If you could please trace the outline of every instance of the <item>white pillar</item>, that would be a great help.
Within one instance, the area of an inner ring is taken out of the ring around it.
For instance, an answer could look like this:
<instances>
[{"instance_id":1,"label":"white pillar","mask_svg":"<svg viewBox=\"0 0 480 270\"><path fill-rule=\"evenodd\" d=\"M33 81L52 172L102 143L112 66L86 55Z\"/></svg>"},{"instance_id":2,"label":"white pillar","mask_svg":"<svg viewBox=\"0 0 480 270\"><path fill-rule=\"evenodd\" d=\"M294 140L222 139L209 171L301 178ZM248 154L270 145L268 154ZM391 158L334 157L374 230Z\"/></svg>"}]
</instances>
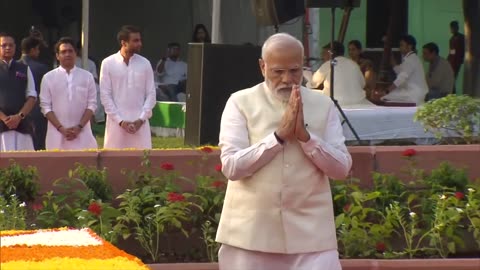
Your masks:
<instances>
[{"instance_id":1,"label":"white pillar","mask_svg":"<svg viewBox=\"0 0 480 270\"><path fill-rule=\"evenodd\" d=\"M319 39L320 31L319 8L310 8L308 9L309 13L309 17L311 30L311 33L309 37L309 52L310 58L320 58L320 51L319 44L320 40ZM318 69L321 63L319 60L309 62L312 64L312 70L315 70L314 71Z\"/></svg>"},{"instance_id":2,"label":"white pillar","mask_svg":"<svg viewBox=\"0 0 480 270\"><path fill-rule=\"evenodd\" d=\"M85 69L89 68L88 67L88 59L89 37L89 0L82 0L82 38L81 36L82 44L82 67Z\"/></svg>"},{"instance_id":3,"label":"white pillar","mask_svg":"<svg viewBox=\"0 0 480 270\"><path fill-rule=\"evenodd\" d=\"M221 30L221 1L223 0L213 0L212 11L212 43L221 43L223 42L222 37Z\"/></svg>"}]
</instances>

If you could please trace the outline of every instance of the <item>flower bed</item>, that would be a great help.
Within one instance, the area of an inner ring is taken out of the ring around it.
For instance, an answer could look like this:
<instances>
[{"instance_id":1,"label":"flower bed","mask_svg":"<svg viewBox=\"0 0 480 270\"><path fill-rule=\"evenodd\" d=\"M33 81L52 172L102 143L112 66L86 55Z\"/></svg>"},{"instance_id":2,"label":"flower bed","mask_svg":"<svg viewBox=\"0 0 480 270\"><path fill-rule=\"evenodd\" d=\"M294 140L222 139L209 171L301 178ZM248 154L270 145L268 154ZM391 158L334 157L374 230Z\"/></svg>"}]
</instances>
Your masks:
<instances>
[{"instance_id":1,"label":"flower bed","mask_svg":"<svg viewBox=\"0 0 480 270\"><path fill-rule=\"evenodd\" d=\"M27 203L27 208L33 210L33 222L40 228L67 226L79 228L89 227L102 237L138 256L146 263L165 262L200 262L215 261L219 245L214 240L227 183L220 171L221 167L218 163L218 151L210 148L204 148L194 151L178 151L152 152L148 155L135 151L101 153L96 166L81 166L63 175L62 181L49 181L55 192L47 192L33 204ZM339 249L342 258L396 259L401 258L445 258L478 256L480 245L480 185L473 180L472 174L460 168L467 167L478 170L479 146L468 147L417 147L413 149L402 147L387 148L383 147L350 148L356 165L353 169L354 176L362 164L366 166L369 176L360 180L351 179L332 182ZM21 201L9 199L11 207L5 210L11 215L19 215L25 206ZM9 171L24 177L34 177L29 173L19 173L22 168L12 167ZM107 165L108 169L97 170L98 163ZM25 185L15 190L28 190ZM121 184L118 178L120 174L124 179ZM441 164L442 159L451 162Z\"/></svg>"},{"instance_id":2,"label":"flower bed","mask_svg":"<svg viewBox=\"0 0 480 270\"><path fill-rule=\"evenodd\" d=\"M99 269L110 270L115 270L119 269L128 270L148 270L147 266L142 263L139 259L124 252L97 236L94 232L89 229L73 229L61 228L59 229L29 231L22 230L14 231L0 231L0 262L2 270L33 270L76 269L95 270Z\"/></svg>"}]
</instances>

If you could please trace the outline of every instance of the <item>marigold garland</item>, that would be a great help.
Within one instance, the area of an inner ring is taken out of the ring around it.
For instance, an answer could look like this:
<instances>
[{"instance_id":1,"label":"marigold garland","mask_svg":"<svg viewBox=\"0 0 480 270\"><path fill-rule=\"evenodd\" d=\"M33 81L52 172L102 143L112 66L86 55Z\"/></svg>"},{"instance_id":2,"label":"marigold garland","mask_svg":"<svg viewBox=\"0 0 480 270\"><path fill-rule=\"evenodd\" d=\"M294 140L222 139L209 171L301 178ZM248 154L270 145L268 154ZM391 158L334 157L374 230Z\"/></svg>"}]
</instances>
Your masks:
<instances>
[{"instance_id":1,"label":"marigold garland","mask_svg":"<svg viewBox=\"0 0 480 270\"><path fill-rule=\"evenodd\" d=\"M137 258L119 249L97 236L94 232L89 229L83 229L80 231L86 231L92 237L100 241L102 245L96 245L80 246L83 239L78 239L79 245L63 246L53 246L46 243L43 245L30 245L27 243L19 245L7 246L2 246L0 241L0 262L2 270L42 270L71 269L94 270L98 269L111 270L117 269L128 270L148 270L148 268ZM66 231L70 230L74 233L80 230L64 228L57 229L22 231L0 231L0 236L5 237L12 237L24 235L33 235L40 232L53 232Z\"/></svg>"}]
</instances>

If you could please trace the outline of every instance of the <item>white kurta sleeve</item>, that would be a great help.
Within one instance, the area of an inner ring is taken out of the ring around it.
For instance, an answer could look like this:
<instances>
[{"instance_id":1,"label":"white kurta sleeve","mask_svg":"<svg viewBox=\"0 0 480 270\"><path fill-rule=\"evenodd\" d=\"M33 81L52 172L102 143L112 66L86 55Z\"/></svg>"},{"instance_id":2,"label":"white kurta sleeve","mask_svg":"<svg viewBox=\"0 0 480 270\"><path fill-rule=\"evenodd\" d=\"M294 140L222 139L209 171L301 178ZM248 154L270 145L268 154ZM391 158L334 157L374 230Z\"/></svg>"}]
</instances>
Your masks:
<instances>
[{"instance_id":1,"label":"white kurta sleeve","mask_svg":"<svg viewBox=\"0 0 480 270\"><path fill-rule=\"evenodd\" d=\"M27 82L26 97L37 97L37 93L35 87L35 83L34 79L33 74L31 71L30 67L27 67Z\"/></svg>"},{"instance_id":2,"label":"white kurta sleeve","mask_svg":"<svg viewBox=\"0 0 480 270\"><path fill-rule=\"evenodd\" d=\"M151 118L152 114L152 110L154 107L156 103L156 94L154 78L154 74L150 66L147 70L146 78L146 82L145 86L146 86L145 92L146 96L144 105L142 111L141 115L139 117L140 119L145 120Z\"/></svg>"},{"instance_id":3,"label":"white kurta sleeve","mask_svg":"<svg viewBox=\"0 0 480 270\"><path fill-rule=\"evenodd\" d=\"M122 120L119 115L118 110L113 99L113 94L112 90L113 88L112 83L112 79L110 76L110 68L108 62L103 61L101 65L99 87L100 85L100 96L102 104L104 107L105 112L111 119L117 123L120 123Z\"/></svg>"},{"instance_id":4,"label":"white kurta sleeve","mask_svg":"<svg viewBox=\"0 0 480 270\"><path fill-rule=\"evenodd\" d=\"M40 105L42 113L45 115L51 111L52 111L52 94L51 92L52 90L49 84L48 80L49 76L44 76L41 82L40 89L40 97L39 95L40 101Z\"/></svg>"},{"instance_id":5,"label":"white kurta sleeve","mask_svg":"<svg viewBox=\"0 0 480 270\"><path fill-rule=\"evenodd\" d=\"M305 154L311 159L314 164L328 176L335 179L344 179L349 174L352 164L352 159L345 145L345 138L343 134L343 131L340 120L335 108L332 106L329 111L328 120L324 139L314 135L315 134L310 134L311 137L309 141L301 144Z\"/></svg>"},{"instance_id":6,"label":"white kurta sleeve","mask_svg":"<svg viewBox=\"0 0 480 270\"><path fill-rule=\"evenodd\" d=\"M88 74L88 92L87 109L88 109L95 113L95 112L97 108L97 96L96 87L93 75L92 74Z\"/></svg>"},{"instance_id":7,"label":"white kurta sleeve","mask_svg":"<svg viewBox=\"0 0 480 270\"><path fill-rule=\"evenodd\" d=\"M410 62L408 56L401 65L397 66L394 67L394 70L397 75L397 77L393 83L398 87L402 86L408 79L410 77L414 70L414 64L411 60Z\"/></svg>"},{"instance_id":8,"label":"white kurta sleeve","mask_svg":"<svg viewBox=\"0 0 480 270\"><path fill-rule=\"evenodd\" d=\"M234 101L230 98L227 102L222 116L219 140L219 145L221 149L222 172L229 180L238 180L249 176L253 174L259 169L271 161L273 157L283 149L283 146L278 143L273 133L269 135L262 140L250 146L246 120L244 116L239 110Z\"/></svg>"},{"instance_id":9,"label":"white kurta sleeve","mask_svg":"<svg viewBox=\"0 0 480 270\"><path fill-rule=\"evenodd\" d=\"M314 88L318 88L325 80L330 71L330 61L323 63L320 67L313 75L311 85Z\"/></svg>"}]
</instances>

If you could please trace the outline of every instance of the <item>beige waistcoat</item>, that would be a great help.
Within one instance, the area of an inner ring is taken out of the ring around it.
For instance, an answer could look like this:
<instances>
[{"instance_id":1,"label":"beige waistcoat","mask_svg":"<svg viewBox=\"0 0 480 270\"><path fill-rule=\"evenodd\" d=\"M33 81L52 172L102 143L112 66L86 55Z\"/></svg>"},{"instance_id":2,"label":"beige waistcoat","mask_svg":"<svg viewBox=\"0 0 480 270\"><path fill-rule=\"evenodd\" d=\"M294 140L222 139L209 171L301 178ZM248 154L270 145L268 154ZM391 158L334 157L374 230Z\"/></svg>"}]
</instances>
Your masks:
<instances>
[{"instance_id":1,"label":"beige waistcoat","mask_svg":"<svg viewBox=\"0 0 480 270\"><path fill-rule=\"evenodd\" d=\"M245 249L264 252L294 254L324 251L337 248L331 192L327 176L313 164L297 142L286 143L283 149L266 165L249 177L234 181L229 181L216 240L221 243ZM231 97L247 121L250 144L254 144L275 131L287 106L276 99L263 83L235 93ZM301 92L304 108L304 119L310 133L322 138L327 123L328 111L333 104L327 96L302 87Z\"/></svg>"}]
</instances>

